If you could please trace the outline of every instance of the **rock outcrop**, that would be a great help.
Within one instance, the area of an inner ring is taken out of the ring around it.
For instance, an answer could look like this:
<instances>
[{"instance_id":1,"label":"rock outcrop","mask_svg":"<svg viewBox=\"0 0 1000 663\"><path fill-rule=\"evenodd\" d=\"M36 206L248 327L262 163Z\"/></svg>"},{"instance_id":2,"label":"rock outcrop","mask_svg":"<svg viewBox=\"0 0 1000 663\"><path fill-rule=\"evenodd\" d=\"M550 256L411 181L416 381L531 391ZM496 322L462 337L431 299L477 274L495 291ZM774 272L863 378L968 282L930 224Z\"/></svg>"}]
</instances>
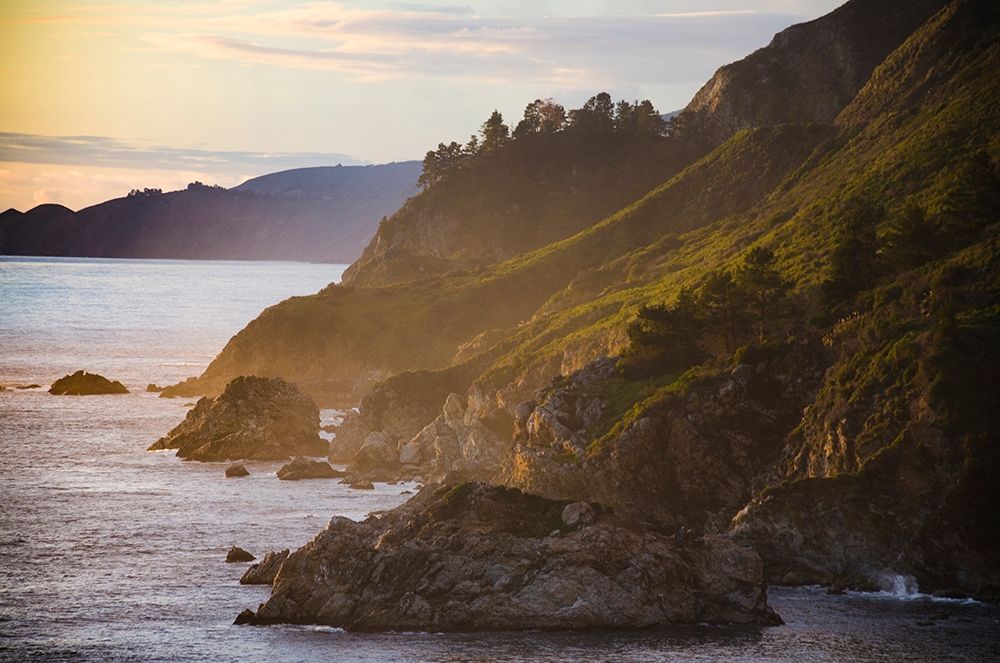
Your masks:
<instances>
[{"instance_id":1,"label":"rock outcrop","mask_svg":"<svg viewBox=\"0 0 1000 663\"><path fill-rule=\"evenodd\" d=\"M313 541L287 557L270 596L254 615L241 618L255 624L288 623L324 624L357 631L404 630L458 631L532 629L636 628L662 624L715 623L768 624L777 618L767 606L760 561L756 554L725 539L707 537L678 544L674 537L633 530L619 522L604 519L578 529L565 526L560 518L567 504L499 487L469 483L453 487L429 486L406 504L358 523L338 516Z\"/></svg>"},{"instance_id":2,"label":"rock outcrop","mask_svg":"<svg viewBox=\"0 0 1000 663\"><path fill-rule=\"evenodd\" d=\"M225 475L228 478L236 478L248 476L250 475L250 473L243 464L234 464L226 468Z\"/></svg>"},{"instance_id":3,"label":"rock outcrop","mask_svg":"<svg viewBox=\"0 0 1000 663\"><path fill-rule=\"evenodd\" d=\"M261 561L250 566L240 578L240 584L257 585L271 585L282 566L289 555L289 550L286 549L280 552L268 552Z\"/></svg>"},{"instance_id":4,"label":"rock outcrop","mask_svg":"<svg viewBox=\"0 0 1000 663\"><path fill-rule=\"evenodd\" d=\"M65 376L54 382L49 390L49 394L60 395L93 395L116 394L126 394L130 392L120 381L114 381L97 374L88 373L83 370L79 370L73 374Z\"/></svg>"},{"instance_id":5,"label":"rock outcrop","mask_svg":"<svg viewBox=\"0 0 1000 663\"><path fill-rule=\"evenodd\" d=\"M249 562L255 560L255 557L249 552L237 546L232 546L228 552L225 561L228 563L234 563Z\"/></svg>"},{"instance_id":6,"label":"rock outcrop","mask_svg":"<svg viewBox=\"0 0 1000 663\"><path fill-rule=\"evenodd\" d=\"M781 457L786 434L792 429L819 376L814 347L800 344L781 348L730 369L712 371L684 385L665 389L629 413L616 414L611 398L636 385L621 375L614 359L601 359L542 391L536 399L518 407L514 447L506 459L500 479L508 485L551 498L599 502L633 518L667 528L690 527L724 532L731 518L764 484L764 478Z\"/></svg>"},{"instance_id":7,"label":"rock outcrop","mask_svg":"<svg viewBox=\"0 0 1000 663\"><path fill-rule=\"evenodd\" d=\"M326 456L329 444L319 437L319 412L315 404L294 386L278 378L263 378L251 376L238 378L229 383L223 393L215 399L203 397L188 414L184 421L151 446L149 450L176 449L179 457L198 461L253 460L284 460L293 455Z\"/></svg>"},{"instance_id":8,"label":"rock outcrop","mask_svg":"<svg viewBox=\"0 0 1000 663\"><path fill-rule=\"evenodd\" d=\"M906 2L885 2L853 0L827 15L810 22L792 26L777 34L769 45L736 62L720 68L700 90L677 119L678 127L718 143L742 129L786 123L831 123L863 87L877 66L923 23L947 4L947 0L910 0Z\"/></svg>"},{"instance_id":9,"label":"rock outcrop","mask_svg":"<svg viewBox=\"0 0 1000 663\"><path fill-rule=\"evenodd\" d=\"M297 457L289 463L281 467L276 474L278 479L285 480L321 479L338 478L344 477L346 473L332 467L328 462L301 457Z\"/></svg>"}]
</instances>

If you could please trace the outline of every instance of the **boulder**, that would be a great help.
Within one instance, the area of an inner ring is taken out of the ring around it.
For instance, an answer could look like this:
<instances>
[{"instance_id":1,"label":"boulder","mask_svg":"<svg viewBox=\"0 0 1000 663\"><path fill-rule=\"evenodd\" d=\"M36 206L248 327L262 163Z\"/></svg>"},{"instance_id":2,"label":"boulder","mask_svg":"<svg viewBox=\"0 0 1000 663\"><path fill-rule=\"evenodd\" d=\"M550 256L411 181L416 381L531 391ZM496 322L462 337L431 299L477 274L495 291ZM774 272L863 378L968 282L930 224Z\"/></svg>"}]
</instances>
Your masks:
<instances>
[{"instance_id":1,"label":"boulder","mask_svg":"<svg viewBox=\"0 0 1000 663\"><path fill-rule=\"evenodd\" d=\"M280 552L268 552L261 562L251 565L240 578L240 584L259 585L271 585L289 554L287 549Z\"/></svg>"},{"instance_id":2,"label":"boulder","mask_svg":"<svg viewBox=\"0 0 1000 663\"><path fill-rule=\"evenodd\" d=\"M288 557L274 583L270 597L249 620L253 624L291 623L329 625L355 631L451 631L622 628L674 624L713 623L770 624L778 619L767 605L760 560L753 551L722 537L703 537L679 545L672 537L606 522L552 536L567 504L496 486L471 483L428 487L404 505L357 523L338 516L312 541Z\"/></svg>"},{"instance_id":3,"label":"boulder","mask_svg":"<svg viewBox=\"0 0 1000 663\"><path fill-rule=\"evenodd\" d=\"M145 389L146 392L154 393L158 393L162 392L165 388L154 383L148 383Z\"/></svg>"},{"instance_id":4,"label":"boulder","mask_svg":"<svg viewBox=\"0 0 1000 663\"><path fill-rule=\"evenodd\" d=\"M373 432L368 435L363 444L355 455L350 470L355 474L359 476L369 475L382 476L387 480L395 477L397 473L397 468L399 461L399 453L396 449L391 438L384 432Z\"/></svg>"},{"instance_id":5,"label":"boulder","mask_svg":"<svg viewBox=\"0 0 1000 663\"><path fill-rule=\"evenodd\" d=\"M373 490L375 487L372 481L366 480L360 480L349 483L349 487L353 489L364 490Z\"/></svg>"},{"instance_id":6,"label":"boulder","mask_svg":"<svg viewBox=\"0 0 1000 663\"><path fill-rule=\"evenodd\" d=\"M227 563L247 562L255 560L255 557L247 551L237 546L232 546L228 552L226 558Z\"/></svg>"},{"instance_id":7,"label":"boulder","mask_svg":"<svg viewBox=\"0 0 1000 663\"><path fill-rule=\"evenodd\" d=\"M583 502L575 502L567 505L564 509L561 515L561 519L564 524L569 527L577 527L589 525L594 522L596 515L594 508L589 503Z\"/></svg>"},{"instance_id":8,"label":"boulder","mask_svg":"<svg viewBox=\"0 0 1000 663\"><path fill-rule=\"evenodd\" d=\"M297 457L289 463L280 468L276 473L278 479L285 480L320 479L341 478L347 474L334 468L326 461L314 460L302 457Z\"/></svg>"},{"instance_id":9,"label":"boulder","mask_svg":"<svg viewBox=\"0 0 1000 663\"><path fill-rule=\"evenodd\" d=\"M285 460L294 455L327 456L329 445L319 435L319 412L314 402L292 385L279 378L252 377L235 378L217 398L201 398L180 424L151 446L149 450L176 449L179 457L200 461L251 460Z\"/></svg>"},{"instance_id":10,"label":"boulder","mask_svg":"<svg viewBox=\"0 0 1000 663\"><path fill-rule=\"evenodd\" d=\"M125 394L129 393L126 387L119 381L113 381L97 374L88 373L83 370L79 370L73 374L65 376L54 382L49 390L49 394L60 395L91 395L114 394Z\"/></svg>"},{"instance_id":11,"label":"boulder","mask_svg":"<svg viewBox=\"0 0 1000 663\"><path fill-rule=\"evenodd\" d=\"M232 478L249 476L250 472L243 465L239 464L233 464L226 469L225 474L226 478Z\"/></svg>"}]
</instances>

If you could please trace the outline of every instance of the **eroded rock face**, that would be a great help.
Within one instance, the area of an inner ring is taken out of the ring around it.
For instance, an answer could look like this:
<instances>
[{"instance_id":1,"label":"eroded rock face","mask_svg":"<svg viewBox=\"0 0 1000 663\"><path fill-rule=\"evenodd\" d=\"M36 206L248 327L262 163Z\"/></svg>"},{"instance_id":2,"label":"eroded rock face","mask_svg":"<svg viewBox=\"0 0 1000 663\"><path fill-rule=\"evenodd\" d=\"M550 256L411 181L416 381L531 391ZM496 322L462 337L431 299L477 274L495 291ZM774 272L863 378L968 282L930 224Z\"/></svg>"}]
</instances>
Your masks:
<instances>
[{"instance_id":1,"label":"eroded rock face","mask_svg":"<svg viewBox=\"0 0 1000 663\"><path fill-rule=\"evenodd\" d=\"M49 393L55 395L92 395L115 394L125 394L129 393L127 388L119 381L114 381L97 374L88 373L82 370L78 370L74 373L63 377L52 384Z\"/></svg>"},{"instance_id":2,"label":"eroded rock face","mask_svg":"<svg viewBox=\"0 0 1000 663\"><path fill-rule=\"evenodd\" d=\"M759 490L761 479L781 456L785 435L793 427L808 392L779 359L763 365L761 372L746 364L698 379L682 389L666 392L620 425L619 430L602 435L611 406L607 384L624 379L616 371L614 359L601 359L556 384L518 409L514 446L501 475L502 482L549 498L597 502L659 528L693 527L697 530L725 531L732 516Z\"/></svg>"},{"instance_id":3,"label":"eroded rock face","mask_svg":"<svg viewBox=\"0 0 1000 663\"><path fill-rule=\"evenodd\" d=\"M776 618L767 606L759 557L751 551L723 538L703 538L680 544L672 537L633 530L619 523L600 521L577 529L564 526L560 517L567 504L500 487L468 483L456 487L430 486L404 505L359 523L338 516L311 542L286 559L269 598L251 619L252 623L316 623L363 631L392 630L463 631L513 629L577 629L601 627L642 627L660 624L699 623L772 623Z\"/></svg>"},{"instance_id":4,"label":"eroded rock face","mask_svg":"<svg viewBox=\"0 0 1000 663\"><path fill-rule=\"evenodd\" d=\"M301 457L297 457L289 463L281 467L276 474L277 478L281 480L293 480L339 478L345 477L346 473L332 467L328 462Z\"/></svg>"},{"instance_id":5,"label":"eroded rock face","mask_svg":"<svg viewBox=\"0 0 1000 663\"><path fill-rule=\"evenodd\" d=\"M202 461L218 461L243 459L260 460L284 460L293 455L326 456L329 444L319 437L319 413L315 404L294 386L278 378L251 377L239 377L229 383L223 393L215 399L205 397L199 400L183 422L151 446L149 450L176 449L178 457Z\"/></svg>"},{"instance_id":6,"label":"eroded rock face","mask_svg":"<svg viewBox=\"0 0 1000 663\"><path fill-rule=\"evenodd\" d=\"M259 585L271 585L283 565L289 554L287 549L280 552L268 552L260 562L249 567L240 578L240 584Z\"/></svg>"}]
</instances>

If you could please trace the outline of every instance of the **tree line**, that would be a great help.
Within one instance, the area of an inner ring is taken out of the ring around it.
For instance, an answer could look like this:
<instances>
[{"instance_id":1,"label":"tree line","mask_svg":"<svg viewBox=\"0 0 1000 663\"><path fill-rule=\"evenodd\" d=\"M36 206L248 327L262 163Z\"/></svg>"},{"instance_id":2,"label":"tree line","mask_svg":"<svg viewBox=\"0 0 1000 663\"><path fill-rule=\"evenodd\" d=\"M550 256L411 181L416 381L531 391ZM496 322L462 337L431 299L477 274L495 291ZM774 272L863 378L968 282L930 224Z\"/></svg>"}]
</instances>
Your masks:
<instances>
[{"instance_id":1,"label":"tree line","mask_svg":"<svg viewBox=\"0 0 1000 663\"><path fill-rule=\"evenodd\" d=\"M510 143L536 134L548 134L566 131L593 134L648 136L658 136L666 133L667 125L650 100L634 101L621 100L615 103L609 93L602 92L593 96L580 108L567 111L564 107L551 99L537 99L527 105L520 120L512 131L498 110L494 110L481 127L464 145L457 142L440 143L437 148L426 153L419 182L420 186L425 189L468 166L482 156L495 153Z\"/></svg>"},{"instance_id":2,"label":"tree line","mask_svg":"<svg viewBox=\"0 0 1000 663\"><path fill-rule=\"evenodd\" d=\"M760 344L767 342L772 324L792 287L777 271L774 253L770 249L759 246L748 251L735 269L719 269L711 272L698 289L682 288L673 304L648 305L641 307L627 328L629 344L622 356L622 367L628 377L640 378L688 368L708 358L706 342L715 338L729 354L742 342L751 339Z\"/></svg>"}]
</instances>

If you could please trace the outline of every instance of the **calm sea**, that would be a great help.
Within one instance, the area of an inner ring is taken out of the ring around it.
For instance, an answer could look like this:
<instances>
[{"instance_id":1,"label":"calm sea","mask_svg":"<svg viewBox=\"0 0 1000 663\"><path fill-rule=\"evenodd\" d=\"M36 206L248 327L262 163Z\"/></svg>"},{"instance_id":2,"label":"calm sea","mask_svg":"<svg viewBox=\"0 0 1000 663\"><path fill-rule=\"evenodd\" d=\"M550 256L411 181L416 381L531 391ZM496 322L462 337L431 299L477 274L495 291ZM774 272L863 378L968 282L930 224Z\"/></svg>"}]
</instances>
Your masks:
<instances>
[{"instance_id":1,"label":"calm sea","mask_svg":"<svg viewBox=\"0 0 1000 663\"><path fill-rule=\"evenodd\" d=\"M245 566L224 563L225 551L234 543L257 554L304 544L335 514L356 518L400 503L407 485L379 485L375 491L353 491L331 481L281 482L274 477L276 463L252 463L248 479L225 480L222 464L182 463L168 452L148 453L144 449L185 417L185 400L160 399L141 391L148 382L171 383L200 372L230 337L266 307L290 296L310 293L339 278L345 266L308 264L21 258L0 258L0 383L9 389L0 393L0 661L35 661L505 661L977 661L1000 660L1000 612L994 606L892 594L828 596L819 590L772 590L771 601L788 625L769 629L693 628L575 634L348 634L324 627L232 627L235 614L264 600L267 588L240 586L237 581ZM126 396L54 397L44 391L53 380L81 368L123 381L133 392ZM35 382L42 388L15 389Z\"/></svg>"}]
</instances>

